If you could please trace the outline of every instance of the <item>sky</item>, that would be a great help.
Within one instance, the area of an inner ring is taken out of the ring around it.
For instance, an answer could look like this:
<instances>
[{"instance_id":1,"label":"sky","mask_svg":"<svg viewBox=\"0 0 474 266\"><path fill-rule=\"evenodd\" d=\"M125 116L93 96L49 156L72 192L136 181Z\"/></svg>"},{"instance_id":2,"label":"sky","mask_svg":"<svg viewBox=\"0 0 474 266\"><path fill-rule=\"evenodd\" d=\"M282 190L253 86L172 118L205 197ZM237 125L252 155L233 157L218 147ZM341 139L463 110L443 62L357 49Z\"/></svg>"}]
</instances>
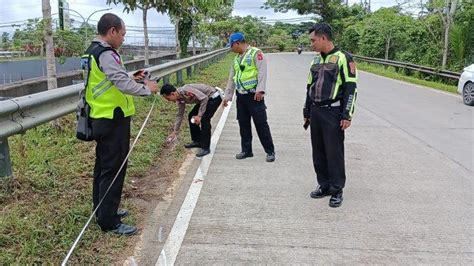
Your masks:
<instances>
[{"instance_id":1,"label":"sky","mask_svg":"<svg viewBox=\"0 0 474 266\"><path fill-rule=\"evenodd\" d=\"M123 13L123 5L116 6L112 4L111 6L106 5L106 0L68 0L70 11L71 18L75 20L79 23L83 21L75 11L79 13L86 19L95 11L107 8L112 8L111 10L103 11L93 14L90 18L89 23L95 24L102 14L106 12L111 12L120 16L126 23L128 32L126 42L132 43L140 39L142 35L139 30L142 26L142 14L141 9L129 14ZM15 0L0 0L0 32L6 32L13 33L15 29L9 25L13 24L17 24L29 18L37 18L42 17L41 0L25 0L21 1ZM260 17L264 17L268 20L274 20L294 18L307 17L298 15L295 11L289 11L286 13L275 13L272 9L266 10L260 8L266 0L235 0L233 13L231 14L242 16L250 15ZM171 31L167 34L162 34L151 41L162 42L174 42L172 31L173 26L169 18L166 14L160 14L155 11L148 12L148 27L157 29L162 28ZM391 6L396 4L396 0L372 0L372 10L376 10L382 6ZM53 17L57 18L58 8L58 0L50 0ZM349 4L360 2L360 0L349 0Z\"/></svg>"}]
</instances>

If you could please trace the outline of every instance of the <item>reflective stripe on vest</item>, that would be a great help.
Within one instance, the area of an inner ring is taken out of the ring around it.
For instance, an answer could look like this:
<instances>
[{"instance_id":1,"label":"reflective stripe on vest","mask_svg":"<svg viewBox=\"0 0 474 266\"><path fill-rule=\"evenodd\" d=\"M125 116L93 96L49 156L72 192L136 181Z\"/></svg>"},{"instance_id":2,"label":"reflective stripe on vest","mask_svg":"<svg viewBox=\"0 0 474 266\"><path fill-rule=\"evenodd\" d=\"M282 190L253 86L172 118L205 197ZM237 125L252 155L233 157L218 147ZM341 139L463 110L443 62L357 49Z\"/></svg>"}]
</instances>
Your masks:
<instances>
[{"instance_id":1,"label":"reflective stripe on vest","mask_svg":"<svg viewBox=\"0 0 474 266\"><path fill-rule=\"evenodd\" d=\"M91 108L89 117L98 119L101 118L114 119L114 111L118 106L123 112L125 117L131 116L135 113L135 109L132 96L122 93L112 82L108 80L104 72L100 68L98 62L96 61L100 55L106 48L100 46L99 52L92 50L91 54L87 54L82 57L89 57L89 64L90 70L87 77L86 92L86 100Z\"/></svg>"},{"instance_id":2,"label":"reflective stripe on vest","mask_svg":"<svg viewBox=\"0 0 474 266\"><path fill-rule=\"evenodd\" d=\"M255 57L256 53L260 51L258 48L250 47L242 58L241 60L238 54L234 59L234 82L238 91L254 91L258 83L258 70L255 63Z\"/></svg>"}]
</instances>

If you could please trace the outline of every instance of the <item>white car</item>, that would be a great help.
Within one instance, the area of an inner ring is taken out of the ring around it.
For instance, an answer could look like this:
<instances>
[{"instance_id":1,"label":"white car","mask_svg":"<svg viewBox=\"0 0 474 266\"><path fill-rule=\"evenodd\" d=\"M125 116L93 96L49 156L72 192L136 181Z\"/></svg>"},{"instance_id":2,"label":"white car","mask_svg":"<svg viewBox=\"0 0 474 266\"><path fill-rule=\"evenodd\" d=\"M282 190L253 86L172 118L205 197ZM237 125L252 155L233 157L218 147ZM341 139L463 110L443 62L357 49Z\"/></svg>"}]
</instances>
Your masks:
<instances>
[{"instance_id":1,"label":"white car","mask_svg":"<svg viewBox=\"0 0 474 266\"><path fill-rule=\"evenodd\" d=\"M474 64L471 65L465 68L460 77L458 84L458 92L462 95L464 103L465 104L470 106L474 106Z\"/></svg>"}]
</instances>

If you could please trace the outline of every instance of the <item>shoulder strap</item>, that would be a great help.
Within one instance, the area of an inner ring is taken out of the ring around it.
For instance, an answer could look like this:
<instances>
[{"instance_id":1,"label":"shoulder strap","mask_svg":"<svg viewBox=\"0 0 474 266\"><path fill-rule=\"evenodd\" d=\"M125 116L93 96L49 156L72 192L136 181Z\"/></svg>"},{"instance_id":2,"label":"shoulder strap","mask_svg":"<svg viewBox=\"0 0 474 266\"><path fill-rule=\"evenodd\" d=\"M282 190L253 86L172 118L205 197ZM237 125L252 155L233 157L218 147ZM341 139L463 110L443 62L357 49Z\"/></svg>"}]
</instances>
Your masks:
<instances>
[{"instance_id":1,"label":"shoulder strap","mask_svg":"<svg viewBox=\"0 0 474 266\"><path fill-rule=\"evenodd\" d=\"M104 47L98 42L93 42L90 47L86 50L86 54L87 54L94 57L95 61L96 61L99 68L100 70L100 61L99 59L101 54L106 51L112 51L118 55L119 56L120 56L113 48L109 47Z\"/></svg>"}]
</instances>

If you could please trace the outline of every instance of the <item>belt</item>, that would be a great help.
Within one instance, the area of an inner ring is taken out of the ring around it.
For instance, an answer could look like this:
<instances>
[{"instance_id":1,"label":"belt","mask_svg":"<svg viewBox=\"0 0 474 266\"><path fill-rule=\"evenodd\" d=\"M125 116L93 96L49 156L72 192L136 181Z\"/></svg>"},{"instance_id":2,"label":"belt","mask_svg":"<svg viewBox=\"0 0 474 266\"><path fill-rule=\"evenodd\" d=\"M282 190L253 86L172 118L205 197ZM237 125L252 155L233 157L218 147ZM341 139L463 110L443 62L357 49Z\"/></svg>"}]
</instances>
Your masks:
<instances>
[{"instance_id":1,"label":"belt","mask_svg":"<svg viewBox=\"0 0 474 266\"><path fill-rule=\"evenodd\" d=\"M214 99L221 96L221 92L219 90L215 90L217 91L213 93L210 97L212 99Z\"/></svg>"},{"instance_id":2,"label":"belt","mask_svg":"<svg viewBox=\"0 0 474 266\"><path fill-rule=\"evenodd\" d=\"M315 106L319 108L324 108L339 107L341 106L340 101L338 101L336 102L322 105L318 105L318 104L313 102L312 105L313 106Z\"/></svg>"},{"instance_id":3,"label":"belt","mask_svg":"<svg viewBox=\"0 0 474 266\"><path fill-rule=\"evenodd\" d=\"M251 93L256 93L256 88L252 88L254 89L246 90L240 89L236 89L236 90L238 93L243 95Z\"/></svg>"}]
</instances>

